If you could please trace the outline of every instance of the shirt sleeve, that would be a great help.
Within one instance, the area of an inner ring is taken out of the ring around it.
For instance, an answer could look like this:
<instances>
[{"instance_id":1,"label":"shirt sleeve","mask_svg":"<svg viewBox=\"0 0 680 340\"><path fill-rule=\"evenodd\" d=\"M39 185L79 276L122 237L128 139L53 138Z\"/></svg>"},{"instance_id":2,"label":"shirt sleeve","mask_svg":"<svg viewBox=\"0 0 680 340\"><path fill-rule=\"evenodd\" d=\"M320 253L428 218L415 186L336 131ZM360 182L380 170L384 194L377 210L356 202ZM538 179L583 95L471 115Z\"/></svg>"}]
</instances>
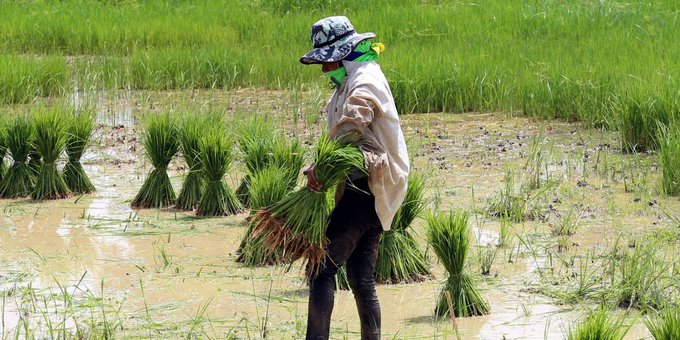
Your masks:
<instances>
[{"instance_id":1,"label":"shirt sleeve","mask_svg":"<svg viewBox=\"0 0 680 340\"><path fill-rule=\"evenodd\" d=\"M369 125L373 120L375 113L376 106L375 102L368 93L359 89L353 91L347 98L343 106L343 112L340 118L330 132L330 138L339 139L346 142L356 142L362 140Z\"/></svg>"}]
</instances>

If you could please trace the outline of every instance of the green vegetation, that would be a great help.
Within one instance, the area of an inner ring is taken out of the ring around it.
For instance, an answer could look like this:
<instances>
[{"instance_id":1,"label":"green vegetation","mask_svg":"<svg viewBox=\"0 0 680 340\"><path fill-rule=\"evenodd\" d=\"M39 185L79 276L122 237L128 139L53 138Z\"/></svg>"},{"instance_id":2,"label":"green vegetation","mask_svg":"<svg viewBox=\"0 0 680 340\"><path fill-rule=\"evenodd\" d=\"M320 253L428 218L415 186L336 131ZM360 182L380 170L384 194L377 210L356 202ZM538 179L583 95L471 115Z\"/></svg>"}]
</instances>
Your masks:
<instances>
[{"instance_id":1,"label":"green vegetation","mask_svg":"<svg viewBox=\"0 0 680 340\"><path fill-rule=\"evenodd\" d=\"M85 111L73 112L69 120L67 131L66 145L65 146L68 159L63 171L64 179L71 192L78 194L85 194L94 192L95 188L89 179L80 162L82 156L90 144L94 125L92 113Z\"/></svg>"},{"instance_id":2,"label":"green vegetation","mask_svg":"<svg viewBox=\"0 0 680 340\"><path fill-rule=\"evenodd\" d=\"M251 119L242 125L239 130L239 145L246 167L246 173L236 191L238 198L245 206L249 206L249 184L250 178L269 165L273 154L273 142L278 139L275 132L271 121L257 117Z\"/></svg>"},{"instance_id":3,"label":"green vegetation","mask_svg":"<svg viewBox=\"0 0 680 340\"><path fill-rule=\"evenodd\" d=\"M144 132L143 140L146 157L151 161L153 168L145 180L140 190L133 200L131 206L137 208L164 207L170 206L175 203L176 196L167 173L167 168L170 162L178 151L179 145L178 130L174 118L168 113L162 114L151 114L147 119Z\"/></svg>"},{"instance_id":4,"label":"green vegetation","mask_svg":"<svg viewBox=\"0 0 680 340\"><path fill-rule=\"evenodd\" d=\"M240 212L244 209L233 190L224 182L224 177L229 168L233 158L232 148L234 143L224 133L221 129L217 129L202 137L199 145L200 151L199 156L200 164L206 184L206 188L195 213L200 216L219 216L236 214Z\"/></svg>"},{"instance_id":5,"label":"green vegetation","mask_svg":"<svg viewBox=\"0 0 680 340\"><path fill-rule=\"evenodd\" d=\"M70 79L70 71L67 65L66 58L59 56L44 55L38 56L21 55L21 56L3 54L3 50L0 50L0 104L26 103L31 102L34 98L42 96L60 96L66 93L71 88ZM5 16L3 10L0 10L0 16ZM0 41L4 41L1 37Z\"/></svg>"},{"instance_id":6,"label":"green vegetation","mask_svg":"<svg viewBox=\"0 0 680 340\"><path fill-rule=\"evenodd\" d=\"M665 340L680 339L680 310L679 306L674 308L668 308L658 313L647 318L645 322L650 333L655 340Z\"/></svg>"},{"instance_id":7,"label":"green vegetation","mask_svg":"<svg viewBox=\"0 0 680 340\"><path fill-rule=\"evenodd\" d=\"M69 189L62 175L57 168L56 162L63 152L66 146L67 140L68 123L67 116L63 113L61 108L44 109L34 115L34 135L32 144L36 151L41 156L41 161L33 190L30 196L35 200L64 198L70 193Z\"/></svg>"},{"instance_id":8,"label":"green vegetation","mask_svg":"<svg viewBox=\"0 0 680 340\"><path fill-rule=\"evenodd\" d=\"M6 124L5 117L0 116L0 184L2 181L2 179L6 171L5 157L7 153L7 129Z\"/></svg>"},{"instance_id":9,"label":"green vegetation","mask_svg":"<svg viewBox=\"0 0 680 340\"><path fill-rule=\"evenodd\" d=\"M680 122L668 127L661 125L659 133L659 138L660 148L659 152L660 156L660 163L662 171L662 176L661 185L663 192L669 195L680 195Z\"/></svg>"},{"instance_id":10,"label":"green vegetation","mask_svg":"<svg viewBox=\"0 0 680 340\"><path fill-rule=\"evenodd\" d=\"M294 192L267 209L260 210L254 217L257 224L251 237L257 237L261 236L269 251L283 251L283 261L291 262L304 257L309 264L309 275L313 275L317 271L323 257L326 242L325 229L330 209L326 191L347 177L349 173L358 169L365 171L363 155L356 146L333 140L325 134L318 138L314 151L314 158L316 166L315 172L318 180L322 185L322 192L314 192L305 187Z\"/></svg>"},{"instance_id":11,"label":"green vegetation","mask_svg":"<svg viewBox=\"0 0 680 340\"><path fill-rule=\"evenodd\" d=\"M469 248L470 233L468 221L470 213L464 212L448 212L450 213L431 214L426 217L428 223L427 238L429 243L448 273L447 279L438 299L435 310L436 318L444 318L452 316L459 317L482 315L489 313L491 308L480 294L474 280L465 270L465 262Z\"/></svg>"},{"instance_id":12,"label":"green vegetation","mask_svg":"<svg viewBox=\"0 0 680 340\"><path fill-rule=\"evenodd\" d=\"M33 132L33 127L29 118L25 115L18 115L11 120L8 124L7 131L7 149L12 160L12 164L5 175L0 186L0 195L4 198L14 198L27 196L32 192L35 179L34 174L27 163L29 151L29 141Z\"/></svg>"},{"instance_id":13,"label":"green vegetation","mask_svg":"<svg viewBox=\"0 0 680 340\"><path fill-rule=\"evenodd\" d=\"M177 198L176 208L182 210L192 210L197 207L202 195L204 188L204 177L202 176L201 163L199 158L200 150L200 138L208 127L208 121L203 118L190 114L185 114L182 121L182 125L179 131L179 138L183 157L187 166L188 172L184 180L180 193Z\"/></svg>"},{"instance_id":14,"label":"green vegetation","mask_svg":"<svg viewBox=\"0 0 680 340\"><path fill-rule=\"evenodd\" d=\"M394 217L390 230L384 232L380 241L376 266L376 281L384 283L402 283L417 282L430 275L428 260L418 247L418 243L413 235L412 224L425 208L427 203L424 197L425 189L425 182L422 174L412 173L409 177L406 195L402 204Z\"/></svg>"},{"instance_id":15,"label":"green vegetation","mask_svg":"<svg viewBox=\"0 0 680 340\"><path fill-rule=\"evenodd\" d=\"M630 326L625 326L625 314L618 317L612 317L606 309L599 309L589 313L585 320L574 328L570 328L567 335L567 340L622 340L630 329Z\"/></svg>"}]
</instances>

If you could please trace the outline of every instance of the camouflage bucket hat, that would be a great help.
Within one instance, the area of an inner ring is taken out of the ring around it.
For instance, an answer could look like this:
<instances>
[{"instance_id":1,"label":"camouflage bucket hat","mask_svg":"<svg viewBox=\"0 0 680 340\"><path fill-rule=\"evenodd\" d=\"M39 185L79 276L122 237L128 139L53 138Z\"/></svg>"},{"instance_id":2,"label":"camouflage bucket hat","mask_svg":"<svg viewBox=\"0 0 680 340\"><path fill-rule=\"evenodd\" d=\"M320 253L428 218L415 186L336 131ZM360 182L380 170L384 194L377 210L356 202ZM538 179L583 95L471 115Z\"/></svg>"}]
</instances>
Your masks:
<instances>
[{"instance_id":1,"label":"camouflage bucket hat","mask_svg":"<svg viewBox=\"0 0 680 340\"><path fill-rule=\"evenodd\" d=\"M314 47L315 48L300 58L300 62L304 64L318 64L326 62L333 62L341 60L347 56L361 41L376 37L375 33L357 33L348 18L344 16L334 16L319 20L312 26L311 33L311 39Z\"/></svg>"}]
</instances>

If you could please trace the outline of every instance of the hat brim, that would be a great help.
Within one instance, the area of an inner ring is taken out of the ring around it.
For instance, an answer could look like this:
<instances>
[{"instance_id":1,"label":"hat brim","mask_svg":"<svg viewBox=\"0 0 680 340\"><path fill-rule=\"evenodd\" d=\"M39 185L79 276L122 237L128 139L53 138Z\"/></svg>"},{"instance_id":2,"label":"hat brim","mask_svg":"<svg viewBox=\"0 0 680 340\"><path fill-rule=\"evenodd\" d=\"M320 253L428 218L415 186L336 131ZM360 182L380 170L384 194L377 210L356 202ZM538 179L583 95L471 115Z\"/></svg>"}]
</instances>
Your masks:
<instances>
[{"instance_id":1,"label":"hat brim","mask_svg":"<svg viewBox=\"0 0 680 340\"><path fill-rule=\"evenodd\" d=\"M300 62L303 64L318 64L338 61L344 58L363 40L375 38L377 34L370 32L365 33L357 33L337 41L332 44L322 47L313 49L300 58Z\"/></svg>"}]
</instances>

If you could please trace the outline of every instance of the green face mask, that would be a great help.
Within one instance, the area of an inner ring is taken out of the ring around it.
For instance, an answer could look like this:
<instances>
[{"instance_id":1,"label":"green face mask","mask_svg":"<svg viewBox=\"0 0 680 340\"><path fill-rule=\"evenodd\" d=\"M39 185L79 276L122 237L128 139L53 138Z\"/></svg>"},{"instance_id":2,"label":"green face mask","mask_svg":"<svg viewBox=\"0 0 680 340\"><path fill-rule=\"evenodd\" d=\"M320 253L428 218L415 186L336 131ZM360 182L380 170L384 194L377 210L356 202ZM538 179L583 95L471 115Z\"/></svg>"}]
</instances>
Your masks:
<instances>
[{"instance_id":1,"label":"green face mask","mask_svg":"<svg viewBox=\"0 0 680 340\"><path fill-rule=\"evenodd\" d=\"M351 61L359 62L376 61L379 59L379 55L384 49L384 45L381 43L371 43L370 40L364 40L358 44L352 52L344 59ZM343 66L332 71L326 72L333 84L337 87L339 87L344 79L347 75L346 68Z\"/></svg>"}]
</instances>

